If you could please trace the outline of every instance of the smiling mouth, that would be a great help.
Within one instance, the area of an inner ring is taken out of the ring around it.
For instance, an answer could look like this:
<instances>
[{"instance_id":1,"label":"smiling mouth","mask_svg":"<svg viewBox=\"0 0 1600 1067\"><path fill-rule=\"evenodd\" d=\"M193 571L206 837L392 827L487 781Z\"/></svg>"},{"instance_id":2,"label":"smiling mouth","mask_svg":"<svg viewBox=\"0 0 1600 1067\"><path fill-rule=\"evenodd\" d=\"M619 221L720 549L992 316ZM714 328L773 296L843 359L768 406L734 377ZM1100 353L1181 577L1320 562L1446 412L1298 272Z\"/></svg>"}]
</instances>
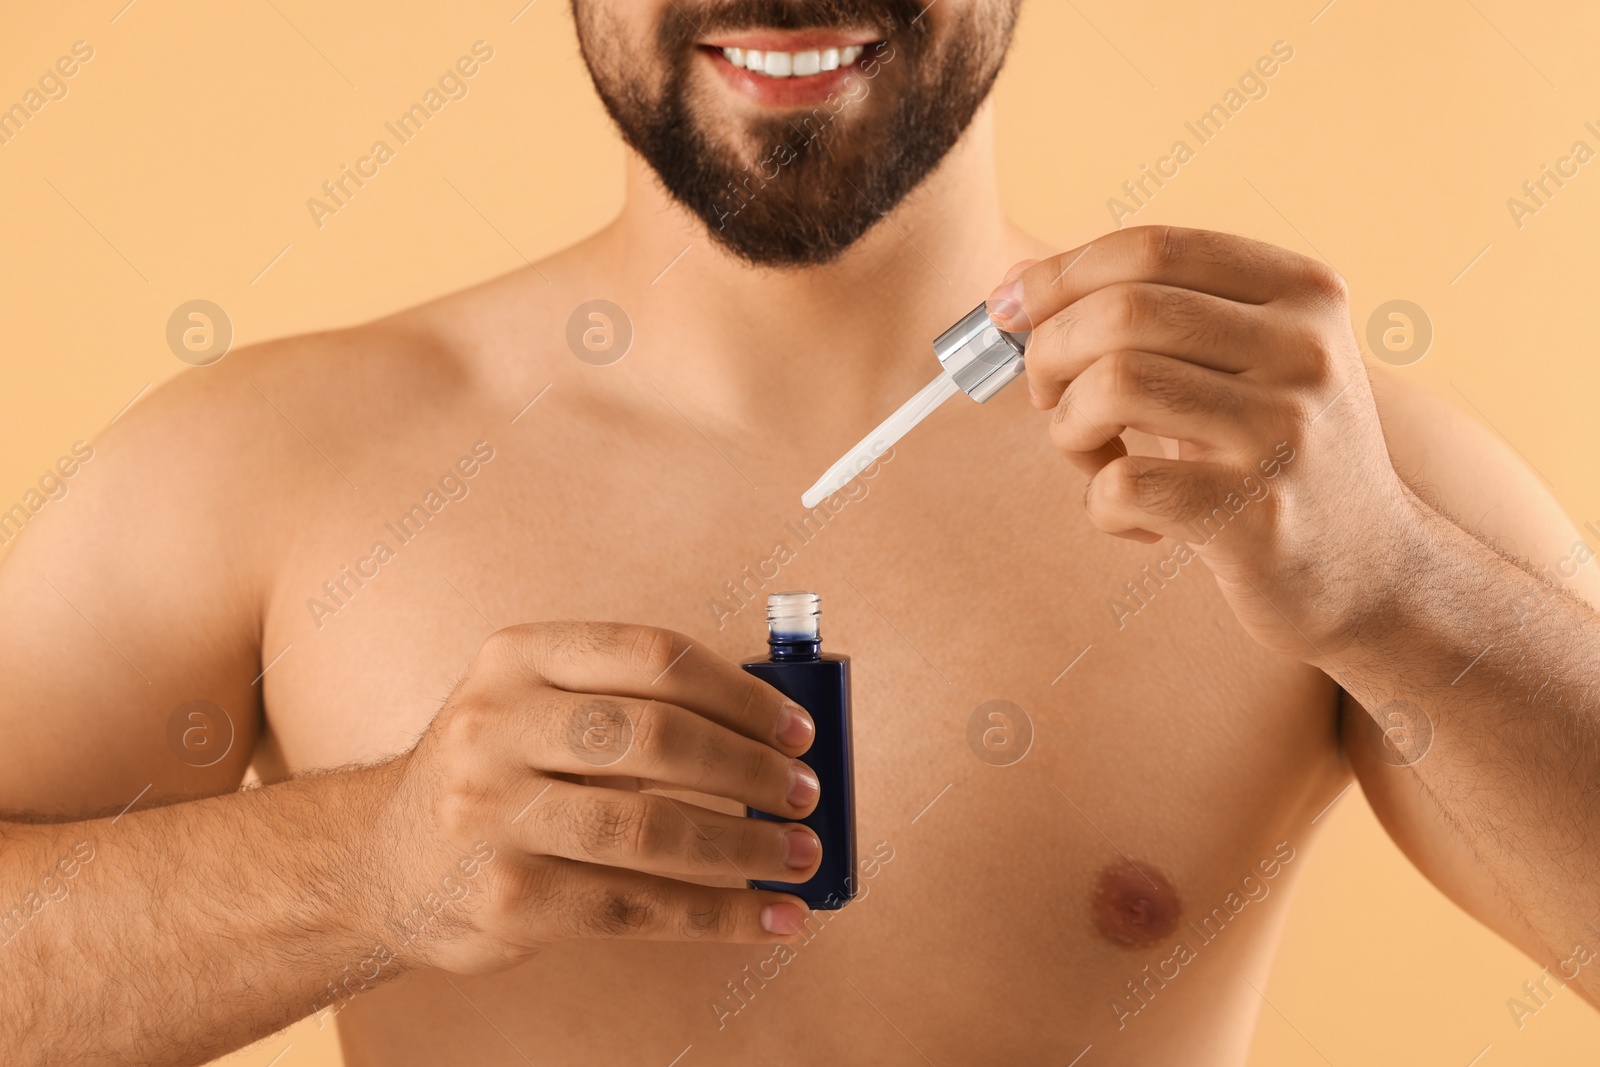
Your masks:
<instances>
[{"instance_id":1,"label":"smiling mouth","mask_svg":"<svg viewBox=\"0 0 1600 1067\"><path fill-rule=\"evenodd\" d=\"M731 66L772 79L803 78L854 66L860 59L869 45L854 44L841 47L832 47L799 51L767 51L751 48L725 47L718 49Z\"/></svg>"},{"instance_id":2,"label":"smiling mouth","mask_svg":"<svg viewBox=\"0 0 1600 1067\"><path fill-rule=\"evenodd\" d=\"M734 93L748 102L764 108L792 109L814 107L838 93L846 92L858 77L867 76L869 64L887 62L894 54L881 47L888 41L881 31L864 28L818 28L802 30L752 29L722 32L699 42L699 50Z\"/></svg>"}]
</instances>

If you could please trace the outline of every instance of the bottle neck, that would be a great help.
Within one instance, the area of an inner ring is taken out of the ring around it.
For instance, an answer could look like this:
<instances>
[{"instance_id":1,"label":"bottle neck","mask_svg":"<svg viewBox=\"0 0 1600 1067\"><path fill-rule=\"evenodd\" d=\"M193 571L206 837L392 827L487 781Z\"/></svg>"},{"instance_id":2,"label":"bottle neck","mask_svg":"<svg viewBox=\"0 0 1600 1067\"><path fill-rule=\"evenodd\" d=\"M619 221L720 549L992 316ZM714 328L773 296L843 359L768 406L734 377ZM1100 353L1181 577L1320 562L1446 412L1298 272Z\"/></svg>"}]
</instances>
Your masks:
<instances>
[{"instance_id":1,"label":"bottle neck","mask_svg":"<svg viewBox=\"0 0 1600 1067\"><path fill-rule=\"evenodd\" d=\"M820 659L820 647L821 643L819 638L800 638L769 636L770 661L815 661Z\"/></svg>"},{"instance_id":2,"label":"bottle neck","mask_svg":"<svg viewBox=\"0 0 1600 1067\"><path fill-rule=\"evenodd\" d=\"M768 643L771 650L770 661L814 661L820 658L819 596L807 590L768 594L767 602Z\"/></svg>"}]
</instances>

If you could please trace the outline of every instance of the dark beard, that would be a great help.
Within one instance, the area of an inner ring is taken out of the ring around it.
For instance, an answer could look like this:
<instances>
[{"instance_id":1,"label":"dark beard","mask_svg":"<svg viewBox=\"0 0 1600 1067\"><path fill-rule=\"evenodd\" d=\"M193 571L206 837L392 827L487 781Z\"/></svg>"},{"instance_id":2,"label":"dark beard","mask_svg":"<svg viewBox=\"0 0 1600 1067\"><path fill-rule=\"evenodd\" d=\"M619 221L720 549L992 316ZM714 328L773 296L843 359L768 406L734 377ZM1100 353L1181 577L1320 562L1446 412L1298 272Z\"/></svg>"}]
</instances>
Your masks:
<instances>
[{"instance_id":1,"label":"dark beard","mask_svg":"<svg viewBox=\"0 0 1600 1067\"><path fill-rule=\"evenodd\" d=\"M800 4L771 0L718 0L686 12L680 2L662 21L655 46L673 63L659 95L652 99L647 86L614 72L604 59L619 54L572 0L581 44L598 94L629 145L652 167L668 192L700 218L715 241L741 259L758 266L801 267L830 263L856 242L924 180L953 147L992 88L1010 42L1019 0L1015 0L995 18L974 12L935 43L917 0L817 0ZM867 52L853 80L819 107L763 122L748 130L757 148L747 161L736 148L714 141L694 115L688 87L702 31L750 28L798 29L871 24L888 31L889 41ZM891 106L867 114L860 105L880 91L889 95Z\"/></svg>"}]
</instances>

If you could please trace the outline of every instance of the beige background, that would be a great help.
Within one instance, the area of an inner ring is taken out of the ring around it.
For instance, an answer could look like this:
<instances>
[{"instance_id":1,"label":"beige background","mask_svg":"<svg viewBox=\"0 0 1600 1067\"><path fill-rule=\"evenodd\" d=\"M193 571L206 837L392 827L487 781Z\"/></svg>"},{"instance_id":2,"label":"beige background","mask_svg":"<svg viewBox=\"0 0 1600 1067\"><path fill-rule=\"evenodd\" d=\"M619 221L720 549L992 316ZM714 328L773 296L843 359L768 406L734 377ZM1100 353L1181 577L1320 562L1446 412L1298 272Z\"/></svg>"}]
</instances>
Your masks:
<instances>
[{"instance_id":1,"label":"beige background","mask_svg":"<svg viewBox=\"0 0 1600 1067\"><path fill-rule=\"evenodd\" d=\"M242 342L364 319L509 269L595 229L619 206L621 149L590 92L561 0L405 5L248 0L236 5L99 0L93 3L10 5L0 43L0 105L19 98L78 39L96 54L0 153L4 364L0 372L0 509L16 501L75 439L90 438L144 389L184 369L164 344L165 322L178 303L201 296L225 307ZM1453 0L1401 5L1368 0L1126 4L1111 0L1029 0L1015 53L997 92L1005 196L1018 220L1066 247L1110 227L1106 200L1187 134L1182 125L1214 104L1276 40L1288 41L1295 57L1136 217L1241 232L1327 258L1350 280L1359 334L1376 305L1400 297L1424 307L1437 332L1430 353L1404 372L1489 423L1542 473L1575 519L1600 520L1593 405L1600 374L1594 291L1600 222L1600 161L1589 164L1519 229L1505 202L1581 138L1600 151L1600 67L1592 61L1600 14L1592 3L1522 6L1511 0ZM1600 1018L1566 990L1519 1030L1505 1004L1539 969L1456 910L1406 865L1353 789L1327 817L1269 986L1252 1064L1457 1064L1591 1064L1600 1045ZM478 38L496 49L464 100L453 103L319 231L304 204ZM302 1067L339 1062L332 1034L302 1023L227 1062Z\"/></svg>"}]
</instances>

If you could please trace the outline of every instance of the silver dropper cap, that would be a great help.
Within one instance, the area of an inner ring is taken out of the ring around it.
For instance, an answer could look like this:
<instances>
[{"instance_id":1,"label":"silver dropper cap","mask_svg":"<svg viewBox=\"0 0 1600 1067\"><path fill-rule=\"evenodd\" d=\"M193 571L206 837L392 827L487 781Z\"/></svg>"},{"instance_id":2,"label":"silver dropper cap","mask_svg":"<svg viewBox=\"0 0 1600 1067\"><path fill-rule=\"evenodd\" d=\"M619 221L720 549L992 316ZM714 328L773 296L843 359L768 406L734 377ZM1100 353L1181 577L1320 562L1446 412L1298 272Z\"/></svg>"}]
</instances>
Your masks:
<instances>
[{"instance_id":1,"label":"silver dropper cap","mask_svg":"<svg viewBox=\"0 0 1600 1067\"><path fill-rule=\"evenodd\" d=\"M961 390L978 402L985 402L1025 371L1024 354L1029 333L1012 333L999 329L990 318L985 304L980 304L934 341L934 350L945 371Z\"/></svg>"},{"instance_id":2,"label":"silver dropper cap","mask_svg":"<svg viewBox=\"0 0 1600 1067\"><path fill-rule=\"evenodd\" d=\"M982 404L1025 372L1024 353L1030 333L1002 331L990 318L985 304L981 304L936 339L933 346L942 371L834 465L802 496L802 505L812 509L827 496L838 491L869 467L902 437L959 390Z\"/></svg>"}]
</instances>

